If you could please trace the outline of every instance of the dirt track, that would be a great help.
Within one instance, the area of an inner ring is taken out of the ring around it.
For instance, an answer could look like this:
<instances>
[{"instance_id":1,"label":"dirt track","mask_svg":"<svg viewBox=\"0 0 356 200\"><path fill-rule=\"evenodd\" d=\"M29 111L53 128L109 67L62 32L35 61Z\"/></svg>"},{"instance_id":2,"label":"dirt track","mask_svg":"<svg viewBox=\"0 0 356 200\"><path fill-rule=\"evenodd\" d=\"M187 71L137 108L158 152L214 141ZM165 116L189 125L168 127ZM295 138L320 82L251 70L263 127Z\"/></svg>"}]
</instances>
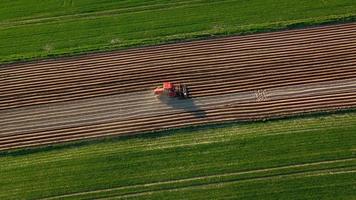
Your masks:
<instances>
[{"instance_id":1,"label":"dirt track","mask_svg":"<svg viewBox=\"0 0 356 200\"><path fill-rule=\"evenodd\" d=\"M356 23L279 32L167 45L109 53L105 53L70 58L0 66L0 150L82 139L123 134L133 134L145 131L195 124L233 120L246 120L289 115L305 112L356 107ZM172 100L168 102L161 102L153 97L151 90L165 80L189 84L193 98L188 100Z\"/></svg>"}]
</instances>

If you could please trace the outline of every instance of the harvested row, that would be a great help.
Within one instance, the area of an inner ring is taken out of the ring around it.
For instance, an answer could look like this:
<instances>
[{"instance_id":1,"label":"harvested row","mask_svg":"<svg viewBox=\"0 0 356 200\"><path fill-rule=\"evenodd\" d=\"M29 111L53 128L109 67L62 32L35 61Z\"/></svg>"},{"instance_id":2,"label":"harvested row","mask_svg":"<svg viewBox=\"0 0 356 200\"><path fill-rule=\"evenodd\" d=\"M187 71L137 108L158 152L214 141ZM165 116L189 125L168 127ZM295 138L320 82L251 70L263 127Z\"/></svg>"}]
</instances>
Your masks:
<instances>
[{"instance_id":1,"label":"harvested row","mask_svg":"<svg viewBox=\"0 0 356 200\"><path fill-rule=\"evenodd\" d=\"M63 123L68 120L73 123L75 122L71 117L76 118L81 121L95 121L112 118L119 119L145 118L151 115L158 115L164 113L168 115L183 110L192 112L198 109L203 110L207 110L213 108L238 102L239 104L253 102L259 100L257 95L264 95L264 100L268 99L275 100L294 97L320 95L330 95L354 91L356 88L356 79L347 79L338 81L318 82L315 84L302 84L297 87L275 87L271 89L266 89L254 91L240 92L233 94L218 95L219 91L211 91L209 96L202 98L196 98L192 100L180 101L174 101L175 99L165 103L158 100L152 96L151 92L142 92L111 96L104 98L93 98L89 100L81 100L65 106L60 103L47 105L31 109L17 109L16 112L8 112L2 118L0 115L0 125L3 131L9 132L9 127L14 127L12 129L21 130L15 122L20 123L25 130L36 124L46 127L52 123L56 124ZM66 120L60 120L61 116ZM137 96L133 100L132 96ZM31 115L27 114L31 111ZM171 109L174 108L181 108L179 109ZM84 119L82 116L86 116ZM258 93L263 92L263 94Z\"/></svg>"},{"instance_id":2,"label":"harvested row","mask_svg":"<svg viewBox=\"0 0 356 200\"><path fill-rule=\"evenodd\" d=\"M243 78L248 79L252 75L256 76L257 73L272 73L272 70L288 73L288 69L293 71L306 69L311 67L306 65L308 64L306 60L309 56L303 56L301 55L297 58L301 60L296 60L291 64L281 59L274 61L280 63L286 63L283 68L277 66L270 62L268 63L250 63L240 68L241 65L237 65L233 68L234 65L229 65L230 60L224 61L220 64L222 65L216 68L212 67L211 69L196 69L199 70L195 72L192 70L187 70L188 74L190 72L191 76L214 76L215 73L220 74L224 73L228 75L228 74L232 75L229 71L237 73ZM331 53L324 57L324 58L316 56L310 57L311 60L309 64L313 64L313 68L309 70L327 67L332 67L331 64L338 65L348 64L355 65L355 52L349 49L345 49L341 52ZM134 77L132 77L131 80L126 80L122 78L118 79L121 83L116 85L127 87L128 83L131 87L134 83ZM142 80L152 81L156 81L154 76L147 73L142 75L138 74L135 76L142 76ZM172 79L179 79L179 75L183 72L179 71L171 74ZM12 92L16 94L18 99L18 97L21 93L20 93L13 89ZM94 86L99 85L104 83L101 82L95 82L94 78ZM265 67L265 71L260 68L255 66ZM145 85L145 82L139 85ZM5 96L6 92L3 92L4 97ZM189 77L185 79L193 79ZM289 59L294 57L288 57ZM224 69L223 67L228 68ZM163 77L166 75L162 75ZM27 90L31 90L31 88Z\"/></svg>"},{"instance_id":3,"label":"harvested row","mask_svg":"<svg viewBox=\"0 0 356 200\"><path fill-rule=\"evenodd\" d=\"M6 117L0 119L0 125L3 131L11 129L19 129L14 122L21 123L23 128L27 123L27 130L30 126L43 125L43 120L46 120L45 125L58 124L59 119L64 117L73 123L75 118L79 121L84 121L95 118L95 121L102 120L113 117L123 119L131 119L135 117L146 117L153 114L152 112L164 112L167 114L173 114L178 111L169 108L170 106L164 107L154 98L151 95L143 93L137 93L134 100L127 95L123 95L106 98L94 98L89 101L84 101L78 102L68 105L64 108L61 104L51 104L50 111L48 106L42 106L31 110L31 115L28 115L29 110L25 109L19 109L15 112L7 113ZM186 105L185 101L179 101L173 102L175 107L180 107L193 112L198 107L201 109L206 109L213 106L216 107L223 105L228 105L234 103L238 100L239 104L244 103L252 102L257 99L256 95L261 91L265 99L274 100L295 97L319 95L332 95L347 92L354 91L356 87L356 79L351 79L334 82L322 82L322 84L310 84L297 87L280 87L252 92L247 92L229 95L229 94L214 96L214 102L211 97L200 98L193 101L194 105ZM88 116L83 120L82 115ZM141 112L145 109L145 113Z\"/></svg>"},{"instance_id":4,"label":"harvested row","mask_svg":"<svg viewBox=\"0 0 356 200\"><path fill-rule=\"evenodd\" d=\"M234 120L254 120L264 118L276 117L321 110L335 110L356 107L356 23L273 33L260 34L252 36L232 37L210 40L167 45L94 55L89 55L71 58L19 64L0 67L1 80L0 111L0 150L33 146L107 136L135 134L165 128L171 128L204 123ZM192 99L188 100L161 102L154 98L151 91L156 85L165 80L188 84L191 92Z\"/></svg>"},{"instance_id":5,"label":"harvested row","mask_svg":"<svg viewBox=\"0 0 356 200\"><path fill-rule=\"evenodd\" d=\"M276 69L275 73L269 73L257 72L244 79L241 75L237 80L237 76L229 73L224 76L224 82L212 82L211 79L217 77L213 75L209 77L199 76L195 76L200 79L187 79L186 77L170 79L175 82L184 82L190 85L191 93L191 97L200 97L209 95L210 90L215 90L222 89L221 94L247 91L271 87L271 86L266 85L267 82L276 86L284 86L303 83L321 81L319 80L311 80L311 74L318 75L322 81L331 80L335 80L356 77L356 72L354 67L356 62L352 61L351 63L342 63L336 68L328 69L326 65L321 65L320 68L312 68L308 67L303 71L292 70L288 72L278 72ZM106 85L98 89L96 87L92 88L84 88L80 90L76 88L59 92L52 94L48 94L44 93L25 96L15 96L11 99L3 100L0 108L7 109L27 106L32 105L40 105L51 101L51 103L64 101L75 100L98 96L103 96L121 93L124 92L135 92L144 90L148 91L154 88L154 85L157 85L158 80L153 80L143 84L138 83L114 85ZM233 85L228 90L224 90L227 84ZM290 79L290 74L293 74L298 77L294 79ZM327 63L328 66L333 63ZM65 91L65 96L62 95Z\"/></svg>"},{"instance_id":6,"label":"harvested row","mask_svg":"<svg viewBox=\"0 0 356 200\"><path fill-rule=\"evenodd\" d=\"M209 70L215 72L215 68L207 67L205 63L209 62L212 66L216 65L221 70L220 64L230 64L221 69L226 70L226 68L236 69L236 66L241 66L238 71L249 70L257 70L259 65L264 65L268 64L270 69L272 67L276 68L276 63L286 62L286 57L290 59L294 58L295 60L303 58L306 59L305 56L311 54L311 58L316 58L324 59L329 58L334 55L324 55L332 49L334 54L341 55L345 55L345 52L355 51L354 44L350 44L349 40L339 41L334 43L326 42L325 45L315 46L311 51L309 46L299 48L295 50L290 48L286 53L286 49L277 50L276 48L265 54L259 51L259 55L251 55L251 53L245 56L239 56L235 54L229 54L209 57L205 56L204 59L189 57L189 60L182 59L177 63L172 63L172 60L168 61L162 61L159 65L165 69L164 71L157 68L157 63L156 63L148 68L144 67L147 63L143 63L140 67L132 70L122 70L120 67L104 73L102 71L96 70L91 74L87 69L84 74L82 73L71 73L66 76L64 72L60 72L60 77L53 75L42 80L40 74L34 78L22 77L17 81L12 75L10 79L4 80L4 86L1 88L2 96L6 96L10 91L15 89L19 91L25 92L29 90L33 92L40 89L48 91L60 88L75 87L75 80L80 81L80 86L82 86L116 82L118 78L122 82L133 79L138 76L142 76L142 78L148 78L146 73L143 71L150 71L149 77L164 76L180 73L185 66L193 66L195 67L189 70L195 70L204 71ZM107 64L104 68L108 68Z\"/></svg>"},{"instance_id":7,"label":"harvested row","mask_svg":"<svg viewBox=\"0 0 356 200\"><path fill-rule=\"evenodd\" d=\"M326 97L317 96L313 98L309 97L291 100L289 99L271 102L265 105L261 103L231 105L227 108L213 109L205 111L204 117L197 117L189 113L184 112L176 114L172 118L168 118L164 115L141 119L125 121L112 121L107 123L65 128L57 130L51 130L35 133L26 133L22 135L7 136L1 137L0 144L0 150L30 146L36 146L46 144L70 141L81 139L96 138L106 136L134 134L165 128L171 128L189 125L193 125L211 122L218 122L230 120L252 120L256 119L282 116L286 116L307 111L309 112L313 111L343 109L356 106L356 92L352 93L344 93L340 95L334 95ZM177 126L177 120L180 122Z\"/></svg>"}]
</instances>

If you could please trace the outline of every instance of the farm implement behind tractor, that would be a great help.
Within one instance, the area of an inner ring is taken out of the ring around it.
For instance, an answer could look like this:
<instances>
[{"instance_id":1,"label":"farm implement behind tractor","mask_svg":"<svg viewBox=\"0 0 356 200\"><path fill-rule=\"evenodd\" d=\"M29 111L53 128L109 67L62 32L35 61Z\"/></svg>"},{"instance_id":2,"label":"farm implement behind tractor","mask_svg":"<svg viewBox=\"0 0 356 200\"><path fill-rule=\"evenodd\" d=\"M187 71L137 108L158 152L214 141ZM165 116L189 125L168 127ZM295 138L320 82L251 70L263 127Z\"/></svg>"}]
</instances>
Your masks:
<instances>
[{"instance_id":1,"label":"farm implement behind tractor","mask_svg":"<svg viewBox=\"0 0 356 200\"><path fill-rule=\"evenodd\" d=\"M164 82L163 85L163 87L157 87L154 91L155 96L159 98L164 97L172 97L172 98L176 97L182 99L190 98L189 97L189 92L187 86L184 84L176 84L176 85L170 82Z\"/></svg>"}]
</instances>

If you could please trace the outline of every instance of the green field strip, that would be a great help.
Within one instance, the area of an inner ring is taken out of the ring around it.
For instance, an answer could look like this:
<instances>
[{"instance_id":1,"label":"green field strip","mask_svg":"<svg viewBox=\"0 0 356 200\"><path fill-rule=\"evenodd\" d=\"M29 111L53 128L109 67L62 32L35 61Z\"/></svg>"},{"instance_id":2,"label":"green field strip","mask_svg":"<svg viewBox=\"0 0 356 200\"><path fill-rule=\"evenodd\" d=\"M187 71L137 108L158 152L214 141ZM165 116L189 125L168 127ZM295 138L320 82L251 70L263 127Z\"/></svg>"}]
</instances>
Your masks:
<instances>
[{"instance_id":1,"label":"green field strip","mask_svg":"<svg viewBox=\"0 0 356 200\"><path fill-rule=\"evenodd\" d=\"M241 123L189 128L155 133L132 137L124 137L93 142L54 146L50 148L4 152L0 153L0 199L34 199L66 195L82 194L84 199L95 194L99 197L115 198L120 195L139 194L148 194L152 191L156 191L151 198L168 193L175 194L174 189L183 188L180 192L197 195L197 190L205 191L205 188L221 186L223 190L233 187L241 188L250 180L254 183L237 194L252 195L249 191L254 191L253 185L257 185L261 182L273 182L277 180L288 179L287 184L293 184L293 174L299 179L298 173L327 173L319 177L327 177L332 176L343 177L343 174L327 174L333 171L355 169L356 141L355 137L356 123L356 113L335 114L328 116L312 117L251 123ZM326 181L324 186L329 189L324 191L325 194L332 189L331 182ZM339 185L351 184L345 178L345 182L340 181ZM314 180L313 176L304 179L307 181ZM270 176L271 178L260 180L258 179ZM346 196L349 192L341 193ZM32 184L35 179L37 184ZM221 195L225 193L216 193Z\"/></svg>"},{"instance_id":2,"label":"green field strip","mask_svg":"<svg viewBox=\"0 0 356 200\"><path fill-rule=\"evenodd\" d=\"M0 62L8 62L18 60L65 55L73 55L93 51L102 51L135 47L145 45L153 45L171 42L204 38L215 36L237 34L245 34L291 28L319 24L356 21L356 7L353 0L331 0L326 2L322 0L310 1L305 0L296 2L295 1L267 0L242 1L238 0L212 1L208 0L180 1L124 1L117 2L107 1L99 3L91 0L85 0L73 1L66 6L58 1L21 0L17 2L7 1L1 4L5 7L0 9Z\"/></svg>"},{"instance_id":3,"label":"green field strip","mask_svg":"<svg viewBox=\"0 0 356 200\"><path fill-rule=\"evenodd\" d=\"M195 199L222 198L233 199L237 198L252 199L260 198L265 199L320 199L352 199L356 196L354 191L356 182L352 178L356 177L356 170L352 169L347 169L345 170L323 171L318 171L310 173L289 174L285 175L266 177L242 181L232 181L206 185L181 188L168 190L162 190L150 192L134 194L123 196L115 196L107 198L97 198L100 199L130 199L131 197L134 199L183 199L181 198ZM255 189L249 192L249 194L240 191L247 187ZM315 184L319 182L319 186ZM315 190L311 194L311 190Z\"/></svg>"},{"instance_id":4,"label":"green field strip","mask_svg":"<svg viewBox=\"0 0 356 200\"><path fill-rule=\"evenodd\" d=\"M97 19L105 17L111 17L121 15L125 13L129 13L132 14L149 10L153 11L153 10L157 11L170 9L172 8L180 8L196 6L204 5L204 0L193 0L189 1L170 2L157 4L140 6L107 10L84 13L71 14L58 16L33 18L17 20L7 21L0 22L0 29L4 29L16 26L31 25L36 24L47 23L45 24L56 23L61 22L61 23L79 20L88 19ZM217 2L209 4L215 4L219 2Z\"/></svg>"},{"instance_id":5,"label":"green field strip","mask_svg":"<svg viewBox=\"0 0 356 200\"><path fill-rule=\"evenodd\" d=\"M123 9L123 10L142 7L147 7L158 4L169 4L172 2L168 0L148 0L144 1L136 0L122 0L117 2L109 1L101 1L99 5L96 1L88 0L81 0L76 2L65 0L61 1L41 0L19 0L15 2L10 0L3 0L2 3L3 7L0 7L0 11L3 15L0 15L0 20L5 21L19 21L29 19L37 19L53 17L69 15L73 14L90 13L97 13L102 11L106 11L112 9ZM178 1L181 2L189 2L187 1Z\"/></svg>"},{"instance_id":6,"label":"green field strip","mask_svg":"<svg viewBox=\"0 0 356 200\"><path fill-rule=\"evenodd\" d=\"M117 197L119 196L124 197L140 195L155 192L160 192L166 190L177 190L189 187L205 187L208 185L229 183L241 181L252 181L277 178L288 176L311 176L329 173L349 171L351 170L356 173L356 156L355 158L319 162L294 165L247 171L213 175L168 181L164 182L148 183L141 185L135 185L117 188L113 188L104 190L86 192L86 193L71 194L49 198L47 199L73 199L80 198L78 199L94 198L96 199L106 197Z\"/></svg>"}]
</instances>

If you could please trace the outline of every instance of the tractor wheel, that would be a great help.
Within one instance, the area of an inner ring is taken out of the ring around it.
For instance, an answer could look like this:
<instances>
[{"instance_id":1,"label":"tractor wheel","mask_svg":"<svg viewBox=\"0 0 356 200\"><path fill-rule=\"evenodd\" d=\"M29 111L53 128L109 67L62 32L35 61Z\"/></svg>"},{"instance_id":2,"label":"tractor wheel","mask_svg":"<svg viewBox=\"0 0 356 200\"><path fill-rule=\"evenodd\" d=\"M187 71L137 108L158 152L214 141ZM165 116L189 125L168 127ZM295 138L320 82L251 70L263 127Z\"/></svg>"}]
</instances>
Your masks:
<instances>
[{"instance_id":1,"label":"tractor wheel","mask_svg":"<svg viewBox=\"0 0 356 200\"><path fill-rule=\"evenodd\" d=\"M189 94L188 87L186 85L182 85L181 89L182 87L182 97L187 98L189 98Z\"/></svg>"}]
</instances>

